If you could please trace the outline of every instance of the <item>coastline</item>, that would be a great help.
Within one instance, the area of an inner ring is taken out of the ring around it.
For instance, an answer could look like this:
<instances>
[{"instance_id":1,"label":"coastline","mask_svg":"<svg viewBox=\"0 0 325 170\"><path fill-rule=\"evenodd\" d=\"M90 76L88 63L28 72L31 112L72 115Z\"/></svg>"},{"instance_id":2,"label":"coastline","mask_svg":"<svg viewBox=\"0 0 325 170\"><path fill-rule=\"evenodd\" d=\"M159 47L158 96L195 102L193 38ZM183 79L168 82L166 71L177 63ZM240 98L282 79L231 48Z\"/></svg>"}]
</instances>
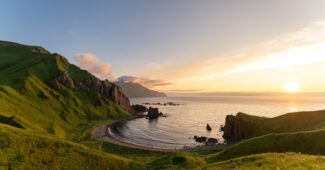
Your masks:
<instances>
[{"instance_id":1,"label":"coastline","mask_svg":"<svg viewBox=\"0 0 325 170\"><path fill-rule=\"evenodd\" d=\"M96 127L92 130L91 137L92 139L102 141L107 142L118 145L130 148L145 150L151 151L164 152L172 152L181 151L184 149L171 149L153 148L144 146L130 143L119 140L113 137L108 131L108 129L116 124L126 121L139 118L139 117L135 116L137 117L133 117L125 119L114 121L110 123L102 125Z\"/></svg>"}]
</instances>

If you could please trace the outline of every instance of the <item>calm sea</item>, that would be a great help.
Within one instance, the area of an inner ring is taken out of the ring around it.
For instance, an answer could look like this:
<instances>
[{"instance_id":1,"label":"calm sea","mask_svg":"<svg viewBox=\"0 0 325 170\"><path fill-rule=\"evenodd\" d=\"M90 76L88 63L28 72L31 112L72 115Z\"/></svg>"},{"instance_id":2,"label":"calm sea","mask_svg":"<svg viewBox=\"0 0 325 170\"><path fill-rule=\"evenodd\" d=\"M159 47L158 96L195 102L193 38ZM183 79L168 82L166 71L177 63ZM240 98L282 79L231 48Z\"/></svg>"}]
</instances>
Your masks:
<instances>
[{"instance_id":1,"label":"calm sea","mask_svg":"<svg viewBox=\"0 0 325 170\"><path fill-rule=\"evenodd\" d=\"M320 110L325 109L325 94L313 94L309 93L299 94L244 94L239 93L235 94L223 94L212 96L198 96L174 97L152 98L131 98L131 104L141 104L146 102L153 103L158 102L162 103L167 102L175 102L183 105L175 106L152 106L158 107L160 111L164 113L167 117L161 117L156 120L149 120L144 118L132 120L126 123L120 130L121 134L113 134L114 137L127 142L145 146L157 148L180 149L185 146L194 146L199 145L194 141L193 136L204 136L216 138L220 141L223 141L222 134L219 130L221 125L225 123L225 116L230 114L234 115L239 112L260 116L269 117L273 117L290 112ZM205 129L208 123L212 128L211 133Z\"/></svg>"}]
</instances>

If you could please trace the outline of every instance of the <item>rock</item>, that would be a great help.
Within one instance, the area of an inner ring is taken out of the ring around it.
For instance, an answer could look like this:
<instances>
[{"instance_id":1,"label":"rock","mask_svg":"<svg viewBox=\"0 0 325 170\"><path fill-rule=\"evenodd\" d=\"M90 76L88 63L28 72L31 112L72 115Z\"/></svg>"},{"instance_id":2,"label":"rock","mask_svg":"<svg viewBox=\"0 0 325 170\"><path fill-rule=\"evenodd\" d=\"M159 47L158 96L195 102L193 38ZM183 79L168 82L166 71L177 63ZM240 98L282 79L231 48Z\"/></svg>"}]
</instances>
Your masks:
<instances>
[{"instance_id":1,"label":"rock","mask_svg":"<svg viewBox=\"0 0 325 170\"><path fill-rule=\"evenodd\" d=\"M62 90L60 86L61 83L63 85L70 89L75 89L76 87L74 82L71 77L67 73L63 73L63 74L51 81L53 82L49 83L56 89L61 91Z\"/></svg>"},{"instance_id":2,"label":"rock","mask_svg":"<svg viewBox=\"0 0 325 170\"><path fill-rule=\"evenodd\" d=\"M102 98L100 94L101 93L97 93L95 97L96 104L100 106L102 106L103 103Z\"/></svg>"},{"instance_id":3,"label":"rock","mask_svg":"<svg viewBox=\"0 0 325 170\"><path fill-rule=\"evenodd\" d=\"M147 116L148 116L149 119L155 119L159 117L159 112L158 108L155 108L149 107Z\"/></svg>"},{"instance_id":4,"label":"rock","mask_svg":"<svg viewBox=\"0 0 325 170\"><path fill-rule=\"evenodd\" d=\"M153 103L146 102L141 104L146 105L153 105L168 106L177 106L181 105L181 104L176 103L172 102L168 102L162 103L159 102ZM184 105L183 103L182 106L183 105Z\"/></svg>"},{"instance_id":5,"label":"rock","mask_svg":"<svg viewBox=\"0 0 325 170\"><path fill-rule=\"evenodd\" d=\"M128 111L132 111L131 107L130 106L130 102L128 98L122 91L120 87L114 84L112 84L111 90L109 94L111 95L107 97L111 97L112 101L113 101L120 105L125 109Z\"/></svg>"},{"instance_id":6,"label":"rock","mask_svg":"<svg viewBox=\"0 0 325 170\"><path fill-rule=\"evenodd\" d=\"M213 130L212 129L209 124L207 124L206 129L209 131Z\"/></svg>"},{"instance_id":7,"label":"rock","mask_svg":"<svg viewBox=\"0 0 325 170\"><path fill-rule=\"evenodd\" d=\"M135 104L137 105L133 105L131 106L134 111L138 113L141 112L139 113L147 112L148 109L144 106L143 105Z\"/></svg>"},{"instance_id":8,"label":"rock","mask_svg":"<svg viewBox=\"0 0 325 170\"><path fill-rule=\"evenodd\" d=\"M123 93L120 87L111 82L107 80L102 81L97 78L96 77L89 74L90 78L84 81L79 81L73 80L69 74L65 72L64 71L61 75L51 81L50 84L53 88L62 92L62 86L64 86L70 89L75 90L80 90L88 92L95 94L94 97L94 101L95 101L97 105L103 105L106 100L105 99L111 100L112 101L118 104L123 107L126 111L132 112L132 111L128 97Z\"/></svg>"},{"instance_id":9,"label":"rock","mask_svg":"<svg viewBox=\"0 0 325 170\"><path fill-rule=\"evenodd\" d=\"M210 138L205 142L207 146L208 145L214 145L218 143L218 140L215 138Z\"/></svg>"},{"instance_id":10,"label":"rock","mask_svg":"<svg viewBox=\"0 0 325 170\"><path fill-rule=\"evenodd\" d=\"M89 87L87 87L84 83L77 81L76 84L76 88L81 90L89 92L90 91Z\"/></svg>"},{"instance_id":11,"label":"rock","mask_svg":"<svg viewBox=\"0 0 325 170\"><path fill-rule=\"evenodd\" d=\"M199 143L203 143L207 141L207 137L201 136L203 137L200 137L194 136L195 141Z\"/></svg>"},{"instance_id":12,"label":"rock","mask_svg":"<svg viewBox=\"0 0 325 170\"><path fill-rule=\"evenodd\" d=\"M227 142L234 142L248 138L248 133L253 129L248 128L248 122L243 121L245 120L240 120L240 119L236 117L238 116L228 115L227 114L225 124L222 128L223 134L223 138L227 140Z\"/></svg>"}]
</instances>

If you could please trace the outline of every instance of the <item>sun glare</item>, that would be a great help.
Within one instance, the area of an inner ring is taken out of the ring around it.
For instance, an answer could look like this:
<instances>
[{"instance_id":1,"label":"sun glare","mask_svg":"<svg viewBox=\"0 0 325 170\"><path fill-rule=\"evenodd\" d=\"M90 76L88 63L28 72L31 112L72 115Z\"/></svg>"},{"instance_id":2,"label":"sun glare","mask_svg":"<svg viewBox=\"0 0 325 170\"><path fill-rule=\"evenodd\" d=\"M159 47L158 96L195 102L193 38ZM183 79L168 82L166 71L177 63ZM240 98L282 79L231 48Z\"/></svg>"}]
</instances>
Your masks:
<instances>
[{"instance_id":1,"label":"sun glare","mask_svg":"<svg viewBox=\"0 0 325 170\"><path fill-rule=\"evenodd\" d=\"M288 83L284 85L284 89L286 92L291 93L299 92L299 85L295 83Z\"/></svg>"}]
</instances>

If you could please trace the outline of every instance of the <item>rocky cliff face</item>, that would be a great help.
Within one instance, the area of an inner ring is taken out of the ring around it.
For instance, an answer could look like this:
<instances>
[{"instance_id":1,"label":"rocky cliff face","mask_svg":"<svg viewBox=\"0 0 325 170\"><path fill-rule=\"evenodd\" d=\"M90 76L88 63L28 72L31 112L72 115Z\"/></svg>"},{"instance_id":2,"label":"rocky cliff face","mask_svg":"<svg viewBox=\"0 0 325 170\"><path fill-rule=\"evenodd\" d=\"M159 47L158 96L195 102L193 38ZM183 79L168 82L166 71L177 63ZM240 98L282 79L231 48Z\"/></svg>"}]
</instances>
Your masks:
<instances>
[{"instance_id":1,"label":"rocky cliff face","mask_svg":"<svg viewBox=\"0 0 325 170\"><path fill-rule=\"evenodd\" d=\"M128 98L122 91L120 87L113 83L107 80L102 81L97 78L93 76L84 81L80 81L74 80L71 77L68 73L63 72L62 74L50 82L50 85L57 90L62 92L62 86L64 86L72 90L81 90L89 92L89 93L94 92L94 99L97 105L101 106L105 103L105 99L111 100L112 101L122 106L125 110L130 111L130 103Z\"/></svg>"},{"instance_id":2,"label":"rocky cliff face","mask_svg":"<svg viewBox=\"0 0 325 170\"><path fill-rule=\"evenodd\" d=\"M254 127L256 127L254 123L250 121L243 119L241 116L242 113L239 113L235 116L231 115L227 115L226 118L225 126L220 129L223 131L223 137L226 141L230 143L238 141L252 137L252 135L255 132Z\"/></svg>"},{"instance_id":3,"label":"rocky cliff face","mask_svg":"<svg viewBox=\"0 0 325 170\"><path fill-rule=\"evenodd\" d=\"M223 133L224 131L223 138L227 140L227 142L233 142L238 141L244 139L245 139L248 137L245 126L244 125L240 119L239 119L235 116L231 115L227 115L226 118L225 126L222 129Z\"/></svg>"}]
</instances>

